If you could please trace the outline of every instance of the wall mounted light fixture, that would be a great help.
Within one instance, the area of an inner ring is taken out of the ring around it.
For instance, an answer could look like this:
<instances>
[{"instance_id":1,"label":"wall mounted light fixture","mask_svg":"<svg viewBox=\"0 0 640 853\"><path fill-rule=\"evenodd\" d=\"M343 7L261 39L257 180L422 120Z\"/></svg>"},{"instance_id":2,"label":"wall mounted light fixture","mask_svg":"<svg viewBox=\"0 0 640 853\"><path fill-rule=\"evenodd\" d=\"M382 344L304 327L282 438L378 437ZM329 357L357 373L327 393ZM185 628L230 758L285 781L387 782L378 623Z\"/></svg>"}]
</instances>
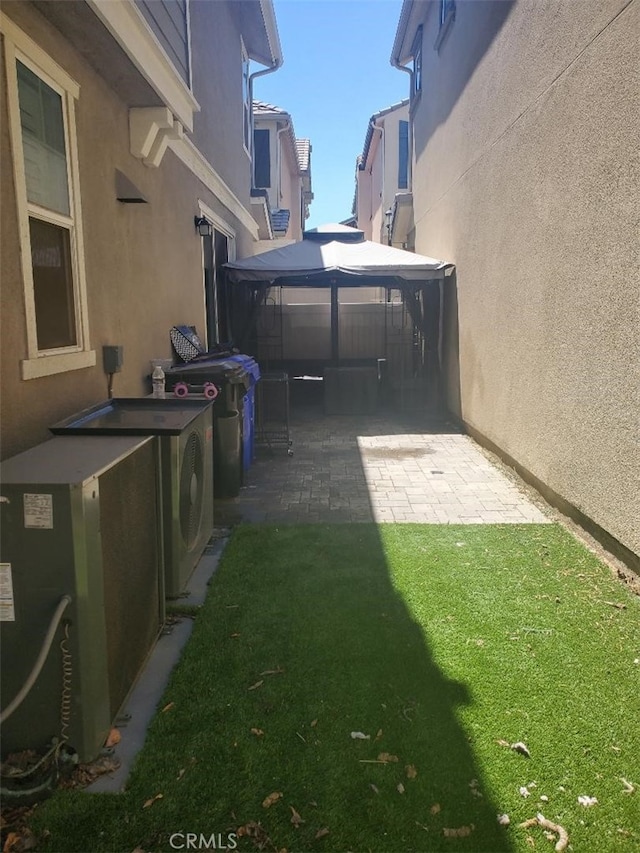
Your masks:
<instances>
[{"instance_id":1,"label":"wall mounted light fixture","mask_svg":"<svg viewBox=\"0 0 640 853\"><path fill-rule=\"evenodd\" d=\"M202 216L197 216L193 218L196 230L201 237L211 237L213 233L213 228L212 224L206 217Z\"/></svg>"},{"instance_id":2,"label":"wall mounted light fixture","mask_svg":"<svg viewBox=\"0 0 640 853\"><path fill-rule=\"evenodd\" d=\"M391 231L392 225L393 209L389 208L384 214L385 218L385 226L387 230L387 235L388 245L391 246Z\"/></svg>"}]
</instances>

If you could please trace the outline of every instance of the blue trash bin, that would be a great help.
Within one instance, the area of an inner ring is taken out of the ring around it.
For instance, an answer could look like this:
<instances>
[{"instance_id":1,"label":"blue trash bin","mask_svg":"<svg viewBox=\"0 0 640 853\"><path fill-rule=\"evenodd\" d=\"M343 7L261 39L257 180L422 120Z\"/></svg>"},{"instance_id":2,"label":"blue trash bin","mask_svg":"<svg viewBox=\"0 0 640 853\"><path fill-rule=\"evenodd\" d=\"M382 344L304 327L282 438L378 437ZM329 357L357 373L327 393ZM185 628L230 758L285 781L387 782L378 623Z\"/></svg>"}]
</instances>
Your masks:
<instances>
[{"instance_id":1,"label":"blue trash bin","mask_svg":"<svg viewBox=\"0 0 640 853\"><path fill-rule=\"evenodd\" d=\"M245 354L235 354L227 357L227 360L236 362L241 365L248 375L250 383L243 398L243 470L248 470L255 455L255 386L260 378L260 369L258 364L252 356Z\"/></svg>"}]
</instances>

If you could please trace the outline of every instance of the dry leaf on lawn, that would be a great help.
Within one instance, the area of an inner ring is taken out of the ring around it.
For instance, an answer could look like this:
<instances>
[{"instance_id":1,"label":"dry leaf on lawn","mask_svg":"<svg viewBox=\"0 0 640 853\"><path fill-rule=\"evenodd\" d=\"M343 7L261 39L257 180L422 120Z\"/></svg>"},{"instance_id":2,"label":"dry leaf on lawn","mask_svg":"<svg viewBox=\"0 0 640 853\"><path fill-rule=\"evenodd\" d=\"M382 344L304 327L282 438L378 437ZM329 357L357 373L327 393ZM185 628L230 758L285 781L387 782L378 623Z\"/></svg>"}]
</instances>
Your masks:
<instances>
[{"instance_id":1,"label":"dry leaf on lawn","mask_svg":"<svg viewBox=\"0 0 640 853\"><path fill-rule=\"evenodd\" d=\"M251 733L257 736L262 736L264 735L264 731L262 729L258 728L251 728Z\"/></svg>"},{"instance_id":2,"label":"dry leaf on lawn","mask_svg":"<svg viewBox=\"0 0 640 853\"><path fill-rule=\"evenodd\" d=\"M417 770L414 765L410 764L412 765L407 765L405 769L406 771L407 778L411 779L415 779L417 776Z\"/></svg>"},{"instance_id":3,"label":"dry leaf on lawn","mask_svg":"<svg viewBox=\"0 0 640 853\"><path fill-rule=\"evenodd\" d=\"M171 710L175 707L175 703L172 701L163 707L161 713L164 713Z\"/></svg>"},{"instance_id":4,"label":"dry leaf on lawn","mask_svg":"<svg viewBox=\"0 0 640 853\"><path fill-rule=\"evenodd\" d=\"M384 763L397 763L399 760L397 756L384 752L379 754L377 760Z\"/></svg>"},{"instance_id":5,"label":"dry leaf on lawn","mask_svg":"<svg viewBox=\"0 0 640 853\"><path fill-rule=\"evenodd\" d=\"M461 838L471 835L476 826L472 824L468 826L463 826L456 828L443 828L444 837Z\"/></svg>"},{"instance_id":6,"label":"dry leaf on lawn","mask_svg":"<svg viewBox=\"0 0 640 853\"><path fill-rule=\"evenodd\" d=\"M323 828L319 829L315 835L315 839L317 840L327 836L329 833L329 829L325 827L326 828Z\"/></svg>"},{"instance_id":7,"label":"dry leaf on lawn","mask_svg":"<svg viewBox=\"0 0 640 853\"><path fill-rule=\"evenodd\" d=\"M313 727L317 726L318 720L317 718L312 721L311 720L310 726Z\"/></svg>"},{"instance_id":8,"label":"dry leaf on lawn","mask_svg":"<svg viewBox=\"0 0 640 853\"><path fill-rule=\"evenodd\" d=\"M36 848L37 839L31 830L25 827L16 832L10 832L7 836L3 849L3 853L25 853Z\"/></svg>"},{"instance_id":9,"label":"dry leaf on lawn","mask_svg":"<svg viewBox=\"0 0 640 853\"><path fill-rule=\"evenodd\" d=\"M300 815L293 806L289 806L292 813L291 822L294 826L294 827L299 828L300 824L305 822Z\"/></svg>"},{"instance_id":10,"label":"dry leaf on lawn","mask_svg":"<svg viewBox=\"0 0 640 853\"><path fill-rule=\"evenodd\" d=\"M268 670L264 671L259 674L262 676L269 675L282 674L285 670L281 667L277 667L276 669Z\"/></svg>"},{"instance_id":11,"label":"dry leaf on lawn","mask_svg":"<svg viewBox=\"0 0 640 853\"><path fill-rule=\"evenodd\" d=\"M620 781L623 783L624 789L624 793L630 794L634 793L635 789L635 785L623 778L622 777Z\"/></svg>"},{"instance_id":12,"label":"dry leaf on lawn","mask_svg":"<svg viewBox=\"0 0 640 853\"><path fill-rule=\"evenodd\" d=\"M383 735L383 730L381 729L379 729L375 737L375 741L377 741L381 739Z\"/></svg>"},{"instance_id":13,"label":"dry leaf on lawn","mask_svg":"<svg viewBox=\"0 0 640 853\"><path fill-rule=\"evenodd\" d=\"M276 792L273 792L264 799L262 803L263 808L268 808L276 802L283 796L282 792Z\"/></svg>"},{"instance_id":14,"label":"dry leaf on lawn","mask_svg":"<svg viewBox=\"0 0 640 853\"><path fill-rule=\"evenodd\" d=\"M441 807L439 803L436 803L431 806L430 811L430 812L433 816L441 811Z\"/></svg>"},{"instance_id":15,"label":"dry leaf on lawn","mask_svg":"<svg viewBox=\"0 0 640 853\"><path fill-rule=\"evenodd\" d=\"M179 780L183 777L186 771L184 767L183 769L180 770L176 779Z\"/></svg>"},{"instance_id":16,"label":"dry leaf on lawn","mask_svg":"<svg viewBox=\"0 0 640 853\"><path fill-rule=\"evenodd\" d=\"M511 743L510 748L513 750L525 756L525 757L530 758L530 753L526 745L522 742Z\"/></svg>"},{"instance_id":17,"label":"dry leaf on lawn","mask_svg":"<svg viewBox=\"0 0 640 853\"><path fill-rule=\"evenodd\" d=\"M163 794L162 793L158 793L153 797L145 801L143 805L143 809L149 808L150 807L158 800L163 798Z\"/></svg>"},{"instance_id":18,"label":"dry leaf on lawn","mask_svg":"<svg viewBox=\"0 0 640 853\"><path fill-rule=\"evenodd\" d=\"M105 742L105 747L108 748L112 747L120 743L121 739L121 734L117 728L111 728L108 736Z\"/></svg>"},{"instance_id":19,"label":"dry leaf on lawn","mask_svg":"<svg viewBox=\"0 0 640 853\"><path fill-rule=\"evenodd\" d=\"M369 740L370 740L371 735L366 735L363 733L359 731L352 731L350 735L352 739Z\"/></svg>"},{"instance_id":20,"label":"dry leaf on lawn","mask_svg":"<svg viewBox=\"0 0 640 853\"><path fill-rule=\"evenodd\" d=\"M240 637L240 633L239 633L235 632L237 633L232 633L230 636L230 638L238 638Z\"/></svg>"},{"instance_id":21,"label":"dry leaf on lawn","mask_svg":"<svg viewBox=\"0 0 640 853\"><path fill-rule=\"evenodd\" d=\"M375 784L371 783L370 783L369 787L375 792L373 793L379 794L379 790Z\"/></svg>"},{"instance_id":22,"label":"dry leaf on lawn","mask_svg":"<svg viewBox=\"0 0 640 853\"><path fill-rule=\"evenodd\" d=\"M252 685L253 686L248 687L248 690L251 691L256 689L262 686L263 682L263 680L259 680L259 681Z\"/></svg>"},{"instance_id":23,"label":"dry leaf on lawn","mask_svg":"<svg viewBox=\"0 0 640 853\"><path fill-rule=\"evenodd\" d=\"M405 793L405 789L403 783L401 782L396 785L397 789L400 794L404 794Z\"/></svg>"}]
</instances>

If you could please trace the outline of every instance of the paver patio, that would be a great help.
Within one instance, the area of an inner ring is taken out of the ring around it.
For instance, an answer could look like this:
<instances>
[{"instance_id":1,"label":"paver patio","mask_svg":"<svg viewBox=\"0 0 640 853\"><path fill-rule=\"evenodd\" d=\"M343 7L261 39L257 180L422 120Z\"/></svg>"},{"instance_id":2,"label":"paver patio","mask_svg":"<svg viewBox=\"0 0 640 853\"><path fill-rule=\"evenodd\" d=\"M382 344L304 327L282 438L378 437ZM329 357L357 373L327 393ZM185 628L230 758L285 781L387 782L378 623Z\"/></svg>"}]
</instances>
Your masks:
<instances>
[{"instance_id":1,"label":"paver patio","mask_svg":"<svg viewBox=\"0 0 640 853\"><path fill-rule=\"evenodd\" d=\"M292 457L287 455L286 446L257 447L256 458L238 498L216 501L216 525L225 526L242 522L305 523L339 522L490 523L544 523L550 521L517 484L490 461L473 440L448 423L431 421L418 414L377 414L373 416L325 416L319 406L307 405L293 408L291 418Z\"/></svg>"}]
</instances>

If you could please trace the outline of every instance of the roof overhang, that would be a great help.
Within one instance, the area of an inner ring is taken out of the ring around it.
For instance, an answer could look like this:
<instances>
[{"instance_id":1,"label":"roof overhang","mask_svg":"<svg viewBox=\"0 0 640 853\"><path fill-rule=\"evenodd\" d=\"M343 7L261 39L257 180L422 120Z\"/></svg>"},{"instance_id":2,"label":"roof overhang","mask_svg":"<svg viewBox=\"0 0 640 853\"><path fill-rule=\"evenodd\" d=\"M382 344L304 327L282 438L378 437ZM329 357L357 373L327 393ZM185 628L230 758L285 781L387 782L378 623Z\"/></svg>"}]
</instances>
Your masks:
<instances>
[{"instance_id":1,"label":"roof overhang","mask_svg":"<svg viewBox=\"0 0 640 853\"><path fill-rule=\"evenodd\" d=\"M273 4L272 0L235 0L230 6L236 16L242 36L244 45L250 59L262 65L270 67L279 67L283 61L282 51Z\"/></svg>"},{"instance_id":2,"label":"roof overhang","mask_svg":"<svg viewBox=\"0 0 640 853\"><path fill-rule=\"evenodd\" d=\"M408 236L409 232L413 227L413 196L411 192L405 192L395 194L392 221L391 219L390 239L393 244L400 243L405 245L408 241Z\"/></svg>"},{"instance_id":3,"label":"roof overhang","mask_svg":"<svg viewBox=\"0 0 640 853\"><path fill-rule=\"evenodd\" d=\"M415 0L404 0L401 10L390 61L393 66L405 66L412 58L412 47L414 34L424 12L424 3L415 3Z\"/></svg>"},{"instance_id":4,"label":"roof overhang","mask_svg":"<svg viewBox=\"0 0 640 853\"><path fill-rule=\"evenodd\" d=\"M251 189L251 211L254 219L258 226L258 240L273 240L274 236L271 219L271 215L268 197L266 190Z\"/></svg>"}]
</instances>

